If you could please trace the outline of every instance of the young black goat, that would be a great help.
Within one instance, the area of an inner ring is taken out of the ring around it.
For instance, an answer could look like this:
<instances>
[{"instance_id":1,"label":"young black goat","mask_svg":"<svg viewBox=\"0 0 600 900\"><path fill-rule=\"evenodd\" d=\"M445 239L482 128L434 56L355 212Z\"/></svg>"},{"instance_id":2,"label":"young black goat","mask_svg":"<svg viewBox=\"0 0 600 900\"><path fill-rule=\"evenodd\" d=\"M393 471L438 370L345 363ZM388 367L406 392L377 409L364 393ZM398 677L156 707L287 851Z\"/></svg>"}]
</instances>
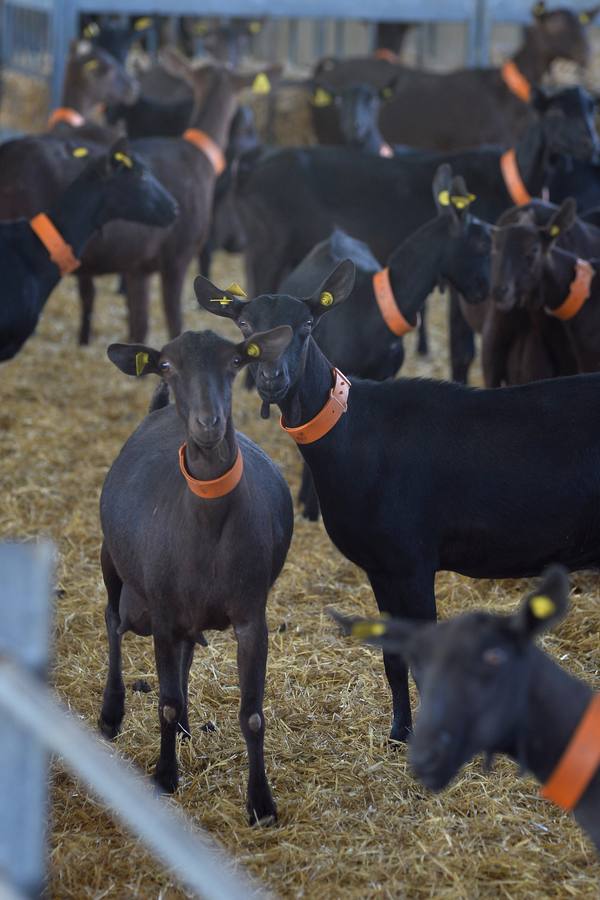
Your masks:
<instances>
[{"instance_id":1,"label":"young black goat","mask_svg":"<svg viewBox=\"0 0 600 900\"><path fill-rule=\"evenodd\" d=\"M589 687L566 672L534 644L535 636L558 623L568 608L568 578L562 566L549 568L535 590L525 598L518 612L506 617L476 611L436 625L403 620L367 620L333 615L346 631L403 658L413 673L420 692L420 711L409 745L409 757L416 776L426 787L440 792L472 757L483 752L490 761L495 753L506 753L544 784L541 794L570 810L600 852L600 695L593 696ZM576 778L565 775L567 759L574 765ZM585 737L580 731L584 717L588 725Z\"/></svg>"},{"instance_id":2,"label":"young black goat","mask_svg":"<svg viewBox=\"0 0 600 900\"><path fill-rule=\"evenodd\" d=\"M153 636L160 691L159 706L161 749L155 772L156 781L168 793L177 788L176 732L189 733L187 706L188 679L195 643L203 643L202 631L233 626L238 644L238 667L241 693L240 724L247 746L249 761L248 810L251 823L273 821L277 814L264 770L263 745L265 727L262 707L268 644L265 610L268 592L283 567L293 531L293 512L289 489L277 468L260 448L234 429L231 412L232 383L237 372L254 358L277 359L292 336L287 326L236 345L210 332L186 332L159 351L143 345L112 344L107 351L112 362L127 375L158 374L175 394L175 406L159 402L126 443L106 477L100 505L104 541L100 558L108 596L106 619L109 647L109 672L99 724L105 736L116 737L123 717L125 692L121 671L121 637L126 631Z\"/></svg>"},{"instance_id":3,"label":"young black goat","mask_svg":"<svg viewBox=\"0 0 600 900\"><path fill-rule=\"evenodd\" d=\"M200 305L235 320L246 336L285 324L292 327L295 336L278 360L253 366L256 385L263 402L280 406L283 426L298 445L313 474L326 529L339 550L367 573L381 611L426 620L435 619L435 572L447 569L480 578L534 575L553 559L574 570L600 565L600 520L596 513L600 499L600 420L590 413L599 399L600 375L587 375L494 390L478 390L441 382L402 379L380 383L353 379L351 385L329 362L310 335L320 316L351 294L355 267L347 260L339 265L312 296L304 299L267 294L245 303L198 277L194 285ZM406 669L401 660L385 655L384 659L394 701L393 739L405 740L411 721ZM224 305L209 303L215 295L225 297Z\"/></svg>"},{"instance_id":4,"label":"young black goat","mask_svg":"<svg viewBox=\"0 0 600 900\"><path fill-rule=\"evenodd\" d=\"M329 315L320 319L314 332L314 338L325 355L332 363L350 376L380 380L393 377L401 367L404 357L402 334L412 329L424 309L426 299L437 283L445 283L460 293L468 305L465 310L472 318L488 295L491 241L491 228L470 214L469 207L474 198L468 192L462 178L453 176L449 165L443 165L437 172L432 186L439 214L403 242L388 259L387 273L394 297L391 316L385 305L381 308L375 294L376 273L383 269L365 244L337 230L327 241L320 243L281 285L280 292L292 296L310 296L338 263L347 257L354 262L356 269L355 285L347 301L334 307ZM300 500L305 504L304 515L311 520L318 518L318 503L308 469L305 465ZM394 306L401 312L397 322L393 320Z\"/></svg>"},{"instance_id":5,"label":"young black goat","mask_svg":"<svg viewBox=\"0 0 600 900\"><path fill-rule=\"evenodd\" d=\"M312 104L320 108L332 107L336 109L339 119L339 127L343 144L372 154L390 158L395 154L395 148L384 140L378 125L379 112L382 104L394 94L391 85L379 89L367 83L352 83L337 90L323 83L318 85L313 95Z\"/></svg>"},{"instance_id":6,"label":"young black goat","mask_svg":"<svg viewBox=\"0 0 600 900\"><path fill-rule=\"evenodd\" d=\"M47 211L31 219L0 223L0 258L4 274L3 301L0 311L0 360L8 360L14 356L34 331L45 303L62 275L77 269L82 251L93 233L110 221L117 219L144 223L163 227L174 221L178 210L173 198L152 175L142 162L129 154L126 143L121 141L116 144L108 154L93 160Z\"/></svg>"}]
</instances>

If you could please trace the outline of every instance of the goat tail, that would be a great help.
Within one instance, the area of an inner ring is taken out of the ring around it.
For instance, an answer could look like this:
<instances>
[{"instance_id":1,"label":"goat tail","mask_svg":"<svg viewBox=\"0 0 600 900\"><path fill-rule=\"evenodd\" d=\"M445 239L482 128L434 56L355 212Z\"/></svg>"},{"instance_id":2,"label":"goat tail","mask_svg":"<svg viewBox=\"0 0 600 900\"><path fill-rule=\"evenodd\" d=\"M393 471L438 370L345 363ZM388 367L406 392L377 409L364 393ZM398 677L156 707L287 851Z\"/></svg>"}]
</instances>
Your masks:
<instances>
[{"instance_id":1,"label":"goat tail","mask_svg":"<svg viewBox=\"0 0 600 900\"><path fill-rule=\"evenodd\" d=\"M169 405L170 400L170 396L168 384L162 380L156 388L152 397L149 408L149 413L159 410Z\"/></svg>"}]
</instances>

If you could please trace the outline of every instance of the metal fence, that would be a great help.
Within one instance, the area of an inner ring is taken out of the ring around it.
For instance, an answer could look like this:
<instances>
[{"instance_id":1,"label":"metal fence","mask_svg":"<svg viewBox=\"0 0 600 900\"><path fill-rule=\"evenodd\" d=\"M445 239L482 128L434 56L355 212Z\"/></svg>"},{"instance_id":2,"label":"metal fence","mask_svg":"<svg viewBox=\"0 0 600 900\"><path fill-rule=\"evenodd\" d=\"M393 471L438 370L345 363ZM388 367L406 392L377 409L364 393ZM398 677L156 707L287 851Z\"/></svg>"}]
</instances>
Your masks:
<instances>
[{"instance_id":1,"label":"metal fence","mask_svg":"<svg viewBox=\"0 0 600 900\"><path fill-rule=\"evenodd\" d=\"M209 836L193 826L182 814L155 795L133 768L114 756L101 741L87 731L45 685L51 643L54 549L51 544L0 544L0 761L0 897L40 897L46 884L49 752L60 756L62 761L152 853L174 872L174 877L194 895L212 900L246 900L266 897L262 889L248 878L234 873L232 863Z\"/></svg>"}]
</instances>

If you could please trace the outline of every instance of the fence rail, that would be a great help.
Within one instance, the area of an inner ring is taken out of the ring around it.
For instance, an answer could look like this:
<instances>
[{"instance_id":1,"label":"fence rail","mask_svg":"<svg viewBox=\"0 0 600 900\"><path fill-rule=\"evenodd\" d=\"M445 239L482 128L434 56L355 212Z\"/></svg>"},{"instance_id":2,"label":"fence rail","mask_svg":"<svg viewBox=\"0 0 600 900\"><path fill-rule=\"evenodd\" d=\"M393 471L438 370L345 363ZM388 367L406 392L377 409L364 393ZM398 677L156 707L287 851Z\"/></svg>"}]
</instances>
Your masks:
<instances>
[{"instance_id":1,"label":"fence rail","mask_svg":"<svg viewBox=\"0 0 600 900\"><path fill-rule=\"evenodd\" d=\"M210 900L244 900L266 898L264 890L244 875L234 872L232 862L210 837L188 821L185 816L151 791L145 781L80 724L43 683L49 660L54 550L51 544L0 544L0 711L2 722L0 733L0 797L0 896L40 896L46 882L46 832L48 816L47 780L49 752L59 755L62 761L152 853L174 872L174 877L197 896Z\"/></svg>"}]
</instances>

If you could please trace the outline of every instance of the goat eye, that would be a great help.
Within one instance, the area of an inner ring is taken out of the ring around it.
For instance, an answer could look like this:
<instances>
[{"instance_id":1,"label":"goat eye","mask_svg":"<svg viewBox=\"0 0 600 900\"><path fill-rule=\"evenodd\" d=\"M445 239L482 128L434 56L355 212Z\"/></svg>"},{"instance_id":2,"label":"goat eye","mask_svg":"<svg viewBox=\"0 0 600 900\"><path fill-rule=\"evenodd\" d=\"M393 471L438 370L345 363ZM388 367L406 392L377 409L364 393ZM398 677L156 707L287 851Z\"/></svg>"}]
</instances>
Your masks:
<instances>
[{"instance_id":1,"label":"goat eye","mask_svg":"<svg viewBox=\"0 0 600 900\"><path fill-rule=\"evenodd\" d=\"M483 661L488 665L496 667L503 665L508 660L508 654L503 648L487 648L482 655Z\"/></svg>"},{"instance_id":2,"label":"goat eye","mask_svg":"<svg viewBox=\"0 0 600 900\"><path fill-rule=\"evenodd\" d=\"M159 370L163 373L167 373L171 371L171 366L170 362L166 361L161 361L159 365Z\"/></svg>"},{"instance_id":3,"label":"goat eye","mask_svg":"<svg viewBox=\"0 0 600 900\"><path fill-rule=\"evenodd\" d=\"M233 357L232 363L234 367L238 368L241 366L242 362L242 357L238 355L237 355Z\"/></svg>"}]
</instances>

